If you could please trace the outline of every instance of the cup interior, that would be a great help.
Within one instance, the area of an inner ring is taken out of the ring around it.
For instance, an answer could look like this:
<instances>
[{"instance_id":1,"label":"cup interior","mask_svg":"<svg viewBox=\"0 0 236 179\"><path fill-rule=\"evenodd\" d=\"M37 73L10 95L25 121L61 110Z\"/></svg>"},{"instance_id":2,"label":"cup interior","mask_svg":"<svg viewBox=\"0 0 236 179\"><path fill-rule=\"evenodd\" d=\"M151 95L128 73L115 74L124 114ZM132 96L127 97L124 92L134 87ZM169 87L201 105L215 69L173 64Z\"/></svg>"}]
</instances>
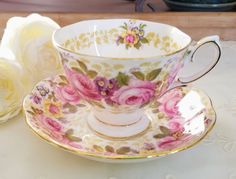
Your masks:
<instances>
[{"instance_id":1,"label":"cup interior","mask_svg":"<svg viewBox=\"0 0 236 179\"><path fill-rule=\"evenodd\" d=\"M82 55L94 56L112 58L143 58L161 56L169 55L182 49L189 45L192 39L186 34L175 27L169 25L141 20L119 19L108 19L106 20L93 20L83 21L61 28L54 33L53 40L56 46L75 53Z\"/></svg>"}]
</instances>

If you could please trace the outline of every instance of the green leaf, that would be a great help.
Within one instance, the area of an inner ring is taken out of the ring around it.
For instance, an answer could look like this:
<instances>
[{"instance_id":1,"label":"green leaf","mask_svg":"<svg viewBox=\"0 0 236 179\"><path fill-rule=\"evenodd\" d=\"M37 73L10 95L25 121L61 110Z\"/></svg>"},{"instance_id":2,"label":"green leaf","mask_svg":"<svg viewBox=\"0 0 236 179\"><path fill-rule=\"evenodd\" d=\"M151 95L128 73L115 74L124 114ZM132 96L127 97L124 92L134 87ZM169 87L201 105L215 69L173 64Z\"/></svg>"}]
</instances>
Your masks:
<instances>
[{"instance_id":1,"label":"green leaf","mask_svg":"<svg viewBox=\"0 0 236 179\"><path fill-rule=\"evenodd\" d=\"M105 149L107 152L114 153L114 148L111 146L107 145L106 147L105 145Z\"/></svg>"},{"instance_id":2,"label":"green leaf","mask_svg":"<svg viewBox=\"0 0 236 179\"><path fill-rule=\"evenodd\" d=\"M153 136L154 138L158 139L166 137L166 135L164 134L157 134Z\"/></svg>"},{"instance_id":3,"label":"green leaf","mask_svg":"<svg viewBox=\"0 0 236 179\"><path fill-rule=\"evenodd\" d=\"M80 138L75 136L69 135L70 136L66 136L69 140L77 142L81 142L83 140Z\"/></svg>"},{"instance_id":4,"label":"green leaf","mask_svg":"<svg viewBox=\"0 0 236 179\"><path fill-rule=\"evenodd\" d=\"M122 25L123 26L119 26L125 30L127 30L127 27L126 27Z\"/></svg>"},{"instance_id":5,"label":"green leaf","mask_svg":"<svg viewBox=\"0 0 236 179\"><path fill-rule=\"evenodd\" d=\"M118 43L119 43L123 44L124 42L124 38L119 38Z\"/></svg>"},{"instance_id":6,"label":"green leaf","mask_svg":"<svg viewBox=\"0 0 236 179\"><path fill-rule=\"evenodd\" d=\"M77 112L77 106L72 105L69 103L67 103L63 105L63 108L69 109L67 110L71 113L73 113Z\"/></svg>"},{"instance_id":7,"label":"green leaf","mask_svg":"<svg viewBox=\"0 0 236 179\"><path fill-rule=\"evenodd\" d=\"M129 80L129 76L121 72L119 72L117 77L116 77L118 84L120 87L126 85L127 87Z\"/></svg>"},{"instance_id":8,"label":"green leaf","mask_svg":"<svg viewBox=\"0 0 236 179\"><path fill-rule=\"evenodd\" d=\"M152 109L152 113L159 113L159 110L158 109L154 109L153 111Z\"/></svg>"},{"instance_id":9,"label":"green leaf","mask_svg":"<svg viewBox=\"0 0 236 179\"><path fill-rule=\"evenodd\" d=\"M27 110L28 113L32 115L35 115L35 113L31 111Z\"/></svg>"},{"instance_id":10,"label":"green leaf","mask_svg":"<svg viewBox=\"0 0 236 179\"><path fill-rule=\"evenodd\" d=\"M93 70L89 70L88 69L87 74L90 78L93 78L97 76L97 72Z\"/></svg>"},{"instance_id":11,"label":"green leaf","mask_svg":"<svg viewBox=\"0 0 236 179\"><path fill-rule=\"evenodd\" d=\"M170 134L170 130L166 127L164 126L160 126L160 129L163 134L167 136L168 135Z\"/></svg>"},{"instance_id":12,"label":"green leaf","mask_svg":"<svg viewBox=\"0 0 236 179\"><path fill-rule=\"evenodd\" d=\"M80 69L76 67L72 67L72 71L73 70L79 73L84 74L82 71L81 69L80 71Z\"/></svg>"},{"instance_id":13,"label":"green leaf","mask_svg":"<svg viewBox=\"0 0 236 179\"><path fill-rule=\"evenodd\" d=\"M84 104L77 104L78 107L86 107L86 105Z\"/></svg>"},{"instance_id":14,"label":"green leaf","mask_svg":"<svg viewBox=\"0 0 236 179\"><path fill-rule=\"evenodd\" d=\"M160 111L157 115L158 119L161 119L165 117L164 113L160 113Z\"/></svg>"},{"instance_id":15,"label":"green leaf","mask_svg":"<svg viewBox=\"0 0 236 179\"><path fill-rule=\"evenodd\" d=\"M148 25L145 24L141 24L138 26L142 29Z\"/></svg>"},{"instance_id":16,"label":"green leaf","mask_svg":"<svg viewBox=\"0 0 236 179\"><path fill-rule=\"evenodd\" d=\"M37 111L32 105L31 107L32 111L35 113L37 113Z\"/></svg>"},{"instance_id":17,"label":"green leaf","mask_svg":"<svg viewBox=\"0 0 236 179\"><path fill-rule=\"evenodd\" d=\"M105 108L101 103L94 101L90 101L88 102L92 105L94 105L103 109L105 109Z\"/></svg>"},{"instance_id":18,"label":"green leaf","mask_svg":"<svg viewBox=\"0 0 236 179\"><path fill-rule=\"evenodd\" d=\"M64 81L68 82L67 78L63 75L59 75L60 78Z\"/></svg>"},{"instance_id":19,"label":"green leaf","mask_svg":"<svg viewBox=\"0 0 236 179\"><path fill-rule=\"evenodd\" d=\"M70 129L66 131L65 137L72 141L79 142L83 141L82 140L81 138L74 136L73 135L74 132L73 129Z\"/></svg>"},{"instance_id":20,"label":"green leaf","mask_svg":"<svg viewBox=\"0 0 236 179\"><path fill-rule=\"evenodd\" d=\"M141 43L149 43L149 42L146 38L142 38L141 41Z\"/></svg>"},{"instance_id":21,"label":"green leaf","mask_svg":"<svg viewBox=\"0 0 236 179\"><path fill-rule=\"evenodd\" d=\"M73 135L74 131L73 129L69 129L66 131L66 135Z\"/></svg>"},{"instance_id":22,"label":"green leaf","mask_svg":"<svg viewBox=\"0 0 236 179\"><path fill-rule=\"evenodd\" d=\"M127 44L125 46L126 49L129 49L130 46Z\"/></svg>"},{"instance_id":23,"label":"green leaf","mask_svg":"<svg viewBox=\"0 0 236 179\"><path fill-rule=\"evenodd\" d=\"M146 79L150 81L154 80L159 74L161 72L161 68L157 69L156 69L152 71L147 74Z\"/></svg>"},{"instance_id":24,"label":"green leaf","mask_svg":"<svg viewBox=\"0 0 236 179\"><path fill-rule=\"evenodd\" d=\"M143 108L149 105L149 101L145 103L140 106L139 108Z\"/></svg>"},{"instance_id":25,"label":"green leaf","mask_svg":"<svg viewBox=\"0 0 236 179\"><path fill-rule=\"evenodd\" d=\"M138 71L135 71L131 73L138 79L143 80L145 79L145 78L144 74L142 72Z\"/></svg>"},{"instance_id":26,"label":"green leaf","mask_svg":"<svg viewBox=\"0 0 236 179\"><path fill-rule=\"evenodd\" d=\"M77 111L77 107L72 105L69 107L69 112L72 113L76 113Z\"/></svg>"},{"instance_id":27,"label":"green leaf","mask_svg":"<svg viewBox=\"0 0 236 179\"><path fill-rule=\"evenodd\" d=\"M77 62L82 70L85 72L89 71L88 70L87 66L85 65L86 64L81 61L77 60Z\"/></svg>"},{"instance_id":28,"label":"green leaf","mask_svg":"<svg viewBox=\"0 0 236 179\"><path fill-rule=\"evenodd\" d=\"M139 42L137 43L133 46L137 49L139 49L141 47L141 43Z\"/></svg>"},{"instance_id":29,"label":"green leaf","mask_svg":"<svg viewBox=\"0 0 236 179\"><path fill-rule=\"evenodd\" d=\"M101 146L97 145L93 145L93 147L96 151L101 152L103 152L103 148Z\"/></svg>"},{"instance_id":30,"label":"green leaf","mask_svg":"<svg viewBox=\"0 0 236 179\"><path fill-rule=\"evenodd\" d=\"M64 86L68 84L64 82L61 82L57 84L61 85L59 86Z\"/></svg>"},{"instance_id":31,"label":"green leaf","mask_svg":"<svg viewBox=\"0 0 236 179\"><path fill-rule=\"evenodd\" d=\"M117 155L118 154L125 154L129 152L130 152L130 147L122 147L116 150Z\"/></svg>"}]
</instances>

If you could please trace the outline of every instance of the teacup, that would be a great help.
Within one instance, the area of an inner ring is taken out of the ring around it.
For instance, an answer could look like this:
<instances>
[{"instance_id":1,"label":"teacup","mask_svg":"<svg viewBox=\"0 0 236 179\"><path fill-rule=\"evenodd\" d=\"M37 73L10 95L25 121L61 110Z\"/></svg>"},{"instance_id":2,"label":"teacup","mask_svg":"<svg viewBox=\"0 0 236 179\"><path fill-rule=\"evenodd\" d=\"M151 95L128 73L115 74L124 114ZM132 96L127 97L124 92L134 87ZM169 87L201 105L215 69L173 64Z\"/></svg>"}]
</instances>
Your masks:
<instances>
[{"instance_id":1,"label":"teacup","mask_svg":"<svg viewBox=\"0 0 236 179\"><path fill-rule=\"evenodd\" d=\"M188 83L200 78L208 72L215 66L219 59L221 54L221 50L218 36L209 36L202 39L198 42L194 44L189 36L175 27L169 25L141 20L119 19L109 19L105 20L94 20L82 21L62 28L56 31L53 36L53 42L60 54L65 72L65 74L70 84L78 93L82 99L91 105L92 116L88 122L91 128L101 135L118 138L134 136L144 131L148 127L150 119L145 115L145 109L159 97L175 86ZM192 60L196 51L202 46L211 42L216 48L216 58L212 59L212 63L196 74L186 77L181 77L177 76L186 61ZM122 127L126 129L122 132Z\"/></svg>"}]
</instances>

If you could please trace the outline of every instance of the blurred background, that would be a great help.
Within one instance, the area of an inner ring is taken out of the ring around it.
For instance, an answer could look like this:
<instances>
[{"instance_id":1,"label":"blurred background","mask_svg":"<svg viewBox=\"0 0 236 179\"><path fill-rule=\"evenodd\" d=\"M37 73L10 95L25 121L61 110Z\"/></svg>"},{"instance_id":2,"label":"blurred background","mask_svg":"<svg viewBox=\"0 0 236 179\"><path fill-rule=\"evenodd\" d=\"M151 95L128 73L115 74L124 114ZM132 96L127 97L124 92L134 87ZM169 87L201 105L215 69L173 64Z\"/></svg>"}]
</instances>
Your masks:
<instances>
[{"instance_id":1,"label":"blurred background","mask_svg":"<svg viewBox=\"0 0 236 179\"><path fill-rule=\"evenodd\" d=\"M3 12L78 12L101 13L121 13L144 12L154 12L177 11L236 11L236 0L39 0L0 0L0 11Z\"/></svg>"}]
</instances>

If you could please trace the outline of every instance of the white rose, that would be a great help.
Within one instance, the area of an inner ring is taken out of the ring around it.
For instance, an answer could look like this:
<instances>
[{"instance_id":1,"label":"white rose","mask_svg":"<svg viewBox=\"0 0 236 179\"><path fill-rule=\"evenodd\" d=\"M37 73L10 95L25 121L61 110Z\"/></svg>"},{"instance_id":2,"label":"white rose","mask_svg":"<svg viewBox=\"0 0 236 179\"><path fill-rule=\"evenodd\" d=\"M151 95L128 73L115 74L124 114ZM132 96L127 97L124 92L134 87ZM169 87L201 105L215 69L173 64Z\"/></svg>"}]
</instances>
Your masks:
<instances>
[{"instance_id":1,"label":"white rose","mask_svg":"<svg viewBox=\"0 0 236 179\"><path fill-rule=\"evenodd\" d=\"M43 79L49 76L54 75L60 73L62 69L60 59L58 54L56 50L52 44L52 34L56 29L60 28L59 25L49 18L37 14L33 14L26 17L14 17L9 19L3 36L1 44L1 48L7 48L11 50L14 55L14 59L18 61L24 69L27 74L31 77L32 85L33 86L38 82Z\"/></svg>"},{"instance_id":2,"label":"white rose","mask_svg":"<svg viewBox=\"0 0 236 179\"><path fill-rule=\"evenodd\" d=\"M0 60L0 123L4 122L10 118L11 118L18 114L21 109L22 101L25 94L25 89L24 84L27 85L27 79L25 79L25 76L22 69L19 64L18 65L15 61L6 59L1 57Z\"/></svg>"}]
</instances>

